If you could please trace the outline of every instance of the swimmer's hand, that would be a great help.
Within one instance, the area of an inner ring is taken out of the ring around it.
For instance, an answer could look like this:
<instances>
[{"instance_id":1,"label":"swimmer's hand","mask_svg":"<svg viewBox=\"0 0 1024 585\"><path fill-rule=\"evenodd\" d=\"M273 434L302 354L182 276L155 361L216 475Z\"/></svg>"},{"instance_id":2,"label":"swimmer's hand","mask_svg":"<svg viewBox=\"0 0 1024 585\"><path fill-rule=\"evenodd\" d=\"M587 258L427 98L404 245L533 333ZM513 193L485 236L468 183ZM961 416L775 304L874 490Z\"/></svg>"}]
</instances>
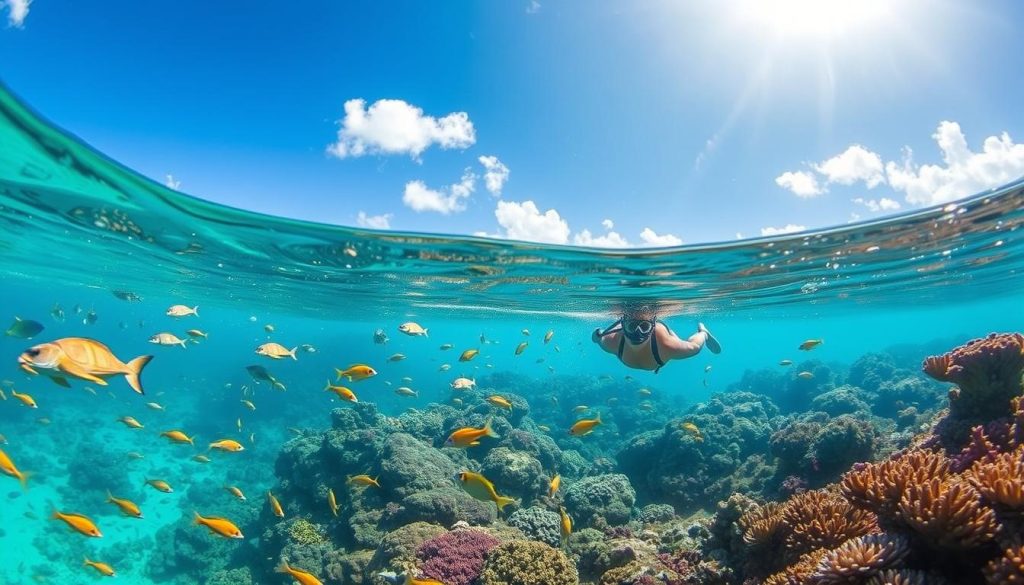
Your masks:
<instances>
[{"instance_id":1,"label":"swimmer's hand","mask_svg":"<svg viewBox=\"0 0 1024 585\"><path fill-rule=\"evenodd\" d=\"M600 327L596 328L592 334L592 342L596 343L600 343L601 337L601 328Z\"/></svg>"}]
</instances>

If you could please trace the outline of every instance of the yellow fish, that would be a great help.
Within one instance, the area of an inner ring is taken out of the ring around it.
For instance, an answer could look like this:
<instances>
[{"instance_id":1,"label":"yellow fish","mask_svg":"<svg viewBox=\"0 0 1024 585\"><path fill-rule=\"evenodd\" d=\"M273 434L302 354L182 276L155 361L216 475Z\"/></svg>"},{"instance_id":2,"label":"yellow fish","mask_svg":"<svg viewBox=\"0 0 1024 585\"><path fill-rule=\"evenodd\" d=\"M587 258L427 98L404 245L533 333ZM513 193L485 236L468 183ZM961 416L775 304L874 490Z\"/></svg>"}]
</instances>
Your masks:
<instances>
[{"instance_id":1,"label":"yellow fish","mask_svg":"<svg viewBox=\"0 0 1024 585\"><path fill-rule=\"evenodd\" d=\"M299 585L323 585L321 581L312 574L306 571L299 569L290 566L287 561L283 561L281 565L275 570L278 572L290 575Z\"/></svg>"},{"instance_id":2,"label":"yellow fish","mask_svg":"<svg viewBox=\"0 0 1024 585\"><path fill-rule=\"evenodd\" d=\"M333 516L338 517L338 512L339 506L332 488L329 488L327 497L329 506L332 512Z\"/></svg>"},{"instance_id":3,"label":"yellow fish","mask_svg":"<svg viewBox=\"0 0 1024 585\"><path fill-rule=\"evenodd\" d=\"M823 339L808 339L799 345L798 350L809 351L817 347L823 343Z\"/></svg>"},{"instance_id":4,"label":"yellow fish","mask_svg":"<svg viewBox=\"0 0 1024 585\"><path fill-rule=\"evenodd\" d=\"M129 500L114 497L108 489L106 502L116 505L124 515L142 520L143 515L139 507L133 502Z\"/></svg>"},{"instance_id":5,"label":"yellow fish","mask_svg":"<svg viewBox=\"0 0 1024 585\"><path fill-rule=\"evenodd\" d=\"M290 350L279 344L272 342L268 342L257 347L254 353L273 359L281 359L285 357L291 357L292 359L297 361L296 351L299 347L295 347Z\"/></svg>"},{"instance_id":6,"label":"yellow fish","mask_svg":"<svg viewBox=\"0 0 1024 585\"><path fill-rule=\"evenodd\" d=\"M594 428L602 423L599 412L596 417L592 419L582 419L573 424L567 433L573 436L584 436L593 432Z\"/></svg>"},{"instance_id":7,"label":"yellow fish","mask_svg":"<svg viewBox=\"0 0 1024 585\"><path fill-rule=\"evenodd\" d=\"M198 306L188 307L185 305L177 304L168 308L165 313L167 316L178 317L183 317L191 315L198 316Z\"/></svg>"},{"instance_id":8,"label":"yellow fish","mask_svg":"<svg viewBox=\"0 0 1024 585\"><path fill-rule=\"evenodd\" d=\"M410 573L406 571L403 581L403 585L446 585L438 580L427 578L419 578L415 577Z\"/></svg>"},{"instance_id":9,"label":"yellow fish","mask_svg":"<svg viewBox=\"0 0 1024 585\"><path fill-rule=\"evenodd\" d=\"M545 335L543 339L544 343L548 344L553 337L554 333L554 331L552 330L548 330Z\"/></svg>"},{"instance_id":10,"label":"yellow fish","mask_svg":"<svg viewBox=\"0 0 1024 585\"><path fill-rule=\"evenodd\" d=\"M225 489L230 493L237 498L242 501L246 501L247 499L243 492L238 487L234 486L225 486Z\"/></svg>"},{"instance_id":11,"label":"yellow fish","mask_svg":"<svg viewBox=\"0 0 1024 585\"><path fill-rule=\"evenodd\" d=\"M489 403L495 406L506 409L512 411L512 405L510 401L503 397L496 395L492 395L486 399Z\"/></svg>"},{"instance_id":12,"label":"yellow fish","mask_svg":"<svg viewBox=\"0 0 1024 585\"><path fill-rule=\"evenodd\" d=\"M398 330L403 333L410 336L421 336L428 337L428 330L422 327L418 323L413 322L402 323L398 328Z\"/></svg>"},{"instance_id":13,"label":"yellow fish","mask_svg":"<svg viewBox=\"0 0 1024 585\"><path fill-rule=\"evenodd\" d=\"M681 428L688 433L694 437L697 442L703 442L703 438L701 433L698 427L693 423L688 421L681 424Z\"/></svg>"},{"instance_id":14,"label":"yellow fish","mask_svg":"<svg viewBox=\"0 0 1024 585\"><path fill-rule=\"evenodd\" d=\"M457 479L467 493L478 500L485 501L492 501L497 505L499 512L503 510L506 505L518 503L513 498L501 496L497 493L493 484L486 478L482 475L468 471L463 471L457 475Z\"/></svg>"},{"instance_id":15,"label":"yellow fish","mask_svg":"<svg viewBox=\"0 0 1024 585\"><path fill-rule=\"evenodd\" d=\"M244 538L243 534L237 526L228 519L216 517L212 517L206 518L194 511L194 525L205 526L214 534L227 538L240 539Z\"/></svg>"},{"instance_id":16,"label":"yellow fish","mask_svg":"<svg viewBox=\"0 0 1024 585\"><path fill-rule=\"evenodd\" d=\"M359 401L351 389L342 386L332 385L328 379L324 391L330 391L336 394L340 399L355 403Z\"/></svg>"},{"instance_id":17,"label":"yellow fish","mask_svg":"<svg viewBox=\"0 0 1024 585\"><path fill-rule=\"evenodd\" d=\"M23 393L19 393L15 390L11 389L11 396L19 400L26 406L34 409L38 408L37 404L31 395Z\"/></svg>"},{"instance_id":18,"label":"yellow fish","mask_svg":"<svg viewBox=\"0 0 1024 585\"><path fill-rule=\"evenodd\" d=\"M800 378L802 379L809 380L814 378L814 374L808 371L802 371L796 375Z\"/></svg>"},{"instance_id":19,"label":"yellow fish","mask_svg":"<svg viewBox=\"0 0 1024 585\"><path fill-rule=\"evenodd\" d=\"M242 399L241 402L245 406L252 411L255 411L256 408L254 403L251 401L246 399Z\"/></svg>"},{"instance_id":20,"label":"yellow fish","mask_svg":"<svg viewBox=\"0 0 1024 585\"><path fill-rule=\"evenodd\" d=\"M463 351L459 358L459 362L467 362L475 358L479 353L479 349L470 349Z\"/></svg>"},{"instance_id":21,"label":"yellow fish","mask_svg":"<svg viewBox=\"0 0 1024 585\"><path fill-rule=\"evenodd\" d=\"M559 474L555 474L551 480L549 484L549 497L553 497L559 489L561 480Z\"/></svg>"},{"instance_id":22,"label":"yellow fish","mask_svg":"<svg viewBox=\"0 0 1024 585\"><path fill-rule=\"evenodd\" d=\"M37 374L36 368L56 371L101 385L107 385L106 377L124 375L129 385L139 394L143 394L140 376L143 369L153 356L140 356L126 363L121 362L108 347L97 341L86 338L71 337L37 345L27 350L19 356L18 361L21 368L31 374Z\"/></svg>"},{"instance_id":23,"label":"yellow fish","mask_svg":"<svg viewBox=\"0 0 1024 585\"><path fill-rule=\"evenodd\" d=\"M137 420L130 416L124 416L116 420L121 422L130 428L135 429L140 429L144 428L142 424L137 421Z\"/></svg>"},{"instance_id":24,"label":"yellow fish","mask_svg":"<svg viewBox=\"0 0 1024 585\"><path fill-rule=\"evenodd\" d=\"M166 481L158 479L146 479L145 484L150 486L159 491L165 493L173 493L173 489Z\"/></svg>"},{"instance_id":25,"label":"yellow fish","mask_svg":"<svg viewBox=\"0 0 1024 585\"><path fill-rule=\"evenodd\" d=\"M480 444L480 439L485 436L493 438L500 438L491 428L491 421L489 418L481 428L469 427L465 427L455 430L447 439L444 446L447 447L466 448Z\"/></svg>"},{"instance_id":26,"label":"yellow fish","mask_svg":"<svg viewBox=\"0 0 1024 585\"><path fill-rule=\"evenodd\" d=\"M378 484L378 478L371 478L369 475L363 474L348 477L348 482L350 485L367 486L374 486L378 488L382 487Z\"/></svg>"},{"instance_id":27,"label":"yellow fish","mask_svg":"<svg viewBox=\"0 0 1024 585\"><path fill-rule=\"evenodd\" d=\"M564 507L560 507L560 526L561 538L563 542L572 534L572 519L567 513Z\"/></svg>"},{"instance_id":28,"label":"yellow fish","mask_svg":"<svg viewBox=\"0 0 1024 585\"><path fill-rule=\"evenodd\" d=\"M102 575L108 577L115 577L115 571L111 566L105 563L92 561L86 557L84 559L84 566L90 567L94 569Z\"/></svg>"},{"instance_id":29,"label":"yellow fish","mask_svg":"<svg viewBox=\"0 0 1024 585\"><path fill-rule=\"evenodd\" d=\"M524 341L520 343L519 343L515 350L515 354L516 356L521 355L528 345L528 342Z\"/></svg>"},{"instance_id":30,"label":"yellow fish","mask_svg":"<svg viewBox=\"0 0 1024 585\"><path fill-rule=\"evenodd\" d=\"M209 449L216 449L229 452L239 452L244 450L244 446L237 441L230 439L223 439L209 444Z\"/></svg>"},{"instance_id":31,"label":"yellow fish","mask_svg":"<svg viewBox=\"0 0 1024 585\"><path fill-rule=\"evenodd\" d=\"M276 517L280 518L284 518L285 514L281 505L277 498L270 492L268 490L268 501L271 507L272 512Z\"/></svg>"},{"instance_id":32,"label":"yellow fish","mask_svg":"<svg viewBox=\"0 0 1024 585\"><path fill-rule=\"evenodd\" d=\"M183 348L187 348L185 340L180 339L174 334L166 332L161 332L150 337L148 341L155 344L168 346L173 345L179 345Z\"/></svg>"},{"instance_id":33,"label":"yellow fish","mask_svg":"<svg viewBox=\"0 0 1024 585\"><path fill-rule=\"evenodd\" d=\"M4 474L17 479L20 481L23 488L27 488L27 480L31 474L27 472L21 472L7 454L2 450L0 450L0 471Z\"/></svg>"},{"instance_id":34,"label":"yellow fish","mask_svg":"<svg viewBox=\"0 0 1024 585\"><path fill-rule=\"evenodd\" d=\"M53 510L51 518L65 522L72 529L86 536L97 538L102 537L102 534L94 522L86 516L75 513L63 513L57 510Z\"/></svg>"},{"instance_id":35,"label":"yellow fish","mask_svg":"<svg viewBox=\"0 0 1024 585\"><path fill-rule=\"evenodd\" d=\"M187 443L188 444L194 445L194 437L189 437L183 432L179 430L171 430L160 433L160 436L168 438L171 442L183 444Z\"/></svg>"},{"instance_id":36,"label":"yellow fish","mask_svg":"<svg viewBox=\"0 0 1024 585\"><path fill-rule=\"evenodd\" d=\"M355 364L344 370L335 369L337 379L346 378L351 382L364 380L377 375L377 372L370 366L362 364Z\"/></svg>"}]
</instances>

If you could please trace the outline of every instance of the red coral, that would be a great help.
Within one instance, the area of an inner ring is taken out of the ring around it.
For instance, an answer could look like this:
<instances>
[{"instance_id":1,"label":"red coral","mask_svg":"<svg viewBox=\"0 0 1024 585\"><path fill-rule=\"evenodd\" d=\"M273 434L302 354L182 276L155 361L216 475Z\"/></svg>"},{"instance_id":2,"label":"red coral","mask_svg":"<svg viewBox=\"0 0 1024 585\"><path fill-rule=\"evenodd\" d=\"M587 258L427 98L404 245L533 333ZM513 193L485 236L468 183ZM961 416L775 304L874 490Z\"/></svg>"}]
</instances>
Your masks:
<instances>
[{"instance_id":1,"label":"red coral","mask_svg":"<svg viewBox=\"0 0 1024 585\"><path fill-rule=\"evenodd\" d=\"M483 531L471 529L462 529L443 534L422 543L416 551L417 558L422 562L420 569L426 576L440 581L447 585L470 585L480 576L487 553L499 544L498 539Z\"/></svg>"}]
</instances>

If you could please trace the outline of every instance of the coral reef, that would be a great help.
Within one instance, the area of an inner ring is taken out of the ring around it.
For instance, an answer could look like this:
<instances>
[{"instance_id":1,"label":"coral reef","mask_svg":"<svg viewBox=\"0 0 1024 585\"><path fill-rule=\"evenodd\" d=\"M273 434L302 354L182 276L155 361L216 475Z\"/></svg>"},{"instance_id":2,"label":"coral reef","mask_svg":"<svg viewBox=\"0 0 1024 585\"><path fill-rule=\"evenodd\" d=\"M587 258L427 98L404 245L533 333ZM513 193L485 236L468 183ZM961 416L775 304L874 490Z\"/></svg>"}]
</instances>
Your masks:
<instances>
[{"instance_id":1,"label":"coral reef","mask_svg":"<svg viewBox=\"0 0 1024 585\"><path fill-rule=\"evenodd\" d=\"M538 506L516 510L508 518L508 524L521 530L526 537L555 547L559 547L561 538L560 529L560 514Z\"/></svg>"},{"instance_id":2,"label":"coral reef","mask_svg":"<svg viewBox=\"0 0 1024 585\"><path fill-rule=\"evenodd\" d=\"M560 551L545 544L533 541L513 541L498 546L491 551L486 560L480 579L481 585L576 585L579 581L575 565Z\"/></svg>"},{"instance_id":3,"label":"coral reef","mask_svg":"<svg viewBox=\"0 0 1024 585\"><path fill-rule=\"evenodd\" d=\"M572 484L565 492L565 506L578 526L612 526L626 524L630 519L636 496L627 476L620 474L607 474L584 478Z\"/></svg>"},{"instance_id":4,"label":"coral reef","mask_svg":"<svg viewBox=\"0 0 1024 585\"><path fill-rule=\"evenodd\" d=\"M500 543L498 539L483 531L467 528L446 533L425 541L417 548L416 557L421 563L419 568L424 575L440 581L446 585L471 585L480 575L488 552Z\"/></svg>"}]
</instances>

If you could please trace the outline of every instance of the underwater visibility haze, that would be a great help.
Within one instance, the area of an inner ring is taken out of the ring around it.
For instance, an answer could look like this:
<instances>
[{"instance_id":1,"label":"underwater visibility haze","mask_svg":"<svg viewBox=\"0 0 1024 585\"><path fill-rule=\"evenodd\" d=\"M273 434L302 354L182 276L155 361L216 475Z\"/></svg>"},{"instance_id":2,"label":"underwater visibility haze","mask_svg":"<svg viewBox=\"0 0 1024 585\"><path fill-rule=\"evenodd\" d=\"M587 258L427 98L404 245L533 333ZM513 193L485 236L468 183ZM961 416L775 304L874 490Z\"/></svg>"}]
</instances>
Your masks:
<instances>
[{"instance_id":1,"label":"underwater visibility haze","mask_svg":"<svg viewBox=\"0 0 1024 585\"><path fill-rule=\"evenodd\" d=\"M876 221L793 235L664 249L608 251L457 236L375 231L302 222L223 207L163 187L103 156L49 123L0 87L0 234L7 333L0 341L0 469L0 583L89 583L112 571L125 582L142 584L373 583L516 585L736 583L1012 583L1024 578L1019 539L1024 502L1024 406L1019 402L1024 356L1024 278L1024 184L1019 182L954 203ZM628 368L591 339L626 313L641 311L687 339L703 323L722 347L666 364L658 373Z\"/></svg>"}]
</instances>

